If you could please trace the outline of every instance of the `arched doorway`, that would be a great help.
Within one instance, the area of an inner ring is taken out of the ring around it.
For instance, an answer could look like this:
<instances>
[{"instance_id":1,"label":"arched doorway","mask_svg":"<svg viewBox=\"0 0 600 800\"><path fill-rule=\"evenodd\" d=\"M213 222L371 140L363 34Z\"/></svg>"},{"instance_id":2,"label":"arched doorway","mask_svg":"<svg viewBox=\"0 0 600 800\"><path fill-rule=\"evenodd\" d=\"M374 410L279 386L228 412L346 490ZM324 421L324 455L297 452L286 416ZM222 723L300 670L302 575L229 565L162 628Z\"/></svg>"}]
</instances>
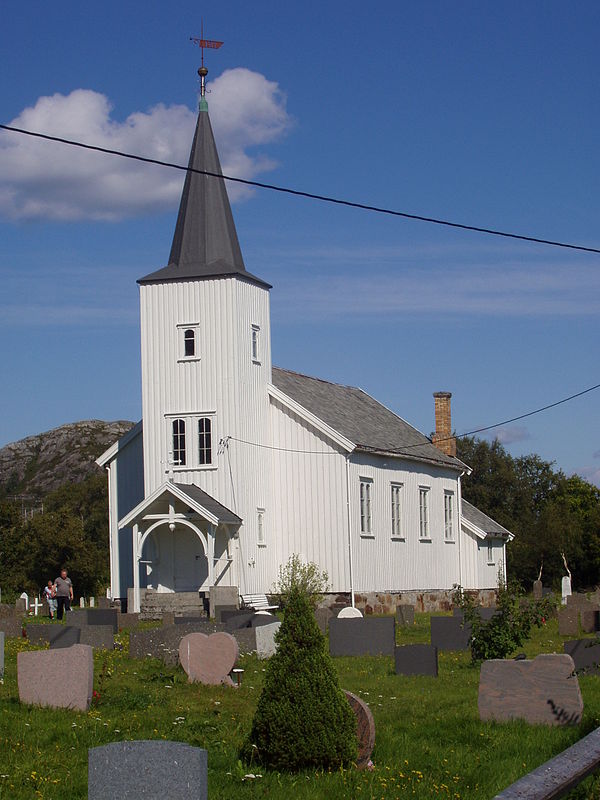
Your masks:
<instances>
[{"instance_id":1,"label":"arched doorway","mask_svg":"<svg viewBox=\"0 0 600 800\"><path fill-rule=\"evenodd\" d=\"M209 582L209 571L205 540L194 525L180 521L175 524L166 519L152 526L143 538L140 562L140 585L161 592L194 592L207 587Z\"/></svg>"}]
</instances>

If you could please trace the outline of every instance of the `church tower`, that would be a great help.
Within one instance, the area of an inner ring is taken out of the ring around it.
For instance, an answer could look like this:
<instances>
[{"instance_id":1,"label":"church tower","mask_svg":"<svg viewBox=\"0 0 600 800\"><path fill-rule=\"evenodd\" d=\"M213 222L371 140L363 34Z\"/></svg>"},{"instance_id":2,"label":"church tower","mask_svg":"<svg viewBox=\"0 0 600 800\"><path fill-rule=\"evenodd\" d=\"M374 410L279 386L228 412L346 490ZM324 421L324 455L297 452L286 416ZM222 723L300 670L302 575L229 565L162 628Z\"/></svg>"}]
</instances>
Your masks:
<instances>
[{"instance_id":1,"label":"church tower","mask_svg":"<svg viewBox=\"0 0 600 800\"><path fill-rule=\"evenodd\" d=\"M243 586L246 582L234 562L240 560L239 551L261 536L265 509L269 507L270 466L268 450L248 444L268 441L269 405L267 387L271 380L269 284L247 271L244 264L212 130L204 88L205 68L199 69L202 81L199 111L169 259L167 266L140 279L142 393L145 512L162 491L187 491L187 495L202 497L201 507L215 510L210 532L214 539L205 556L217 566L220 551L231 568L223 582ZM172 547L167 530L161 532L163 542L149 540L142 554L144 537L140 537L139 563L164 561L155 551ZM171 588L163 575L160 582L164 589L178 591L176 558L186 559L186 549L182 545L179 556L170 554L175 569ZM191 510L184 502L178 512L183 525ZM214 519L229 521L226 537ZM209 565L205 583L218 579ZM187 557L199 559L205 555L193 552L192 542ZM228 438L246 443L228 448Z\"/></svg>"}]
</instances>

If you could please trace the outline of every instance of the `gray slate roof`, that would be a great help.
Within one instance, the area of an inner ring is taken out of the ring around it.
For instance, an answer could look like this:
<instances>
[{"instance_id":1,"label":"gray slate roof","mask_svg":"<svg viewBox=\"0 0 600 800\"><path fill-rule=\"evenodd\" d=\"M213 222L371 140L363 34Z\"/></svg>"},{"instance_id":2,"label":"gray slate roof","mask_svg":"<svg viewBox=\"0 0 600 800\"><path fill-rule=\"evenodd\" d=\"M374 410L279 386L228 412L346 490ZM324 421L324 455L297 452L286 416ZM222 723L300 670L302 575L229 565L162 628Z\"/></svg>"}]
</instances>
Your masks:
<instances>
[{"instance_id":1,"label":"gray slate roof","mask_svg":"<svg viewBox=\"0 0 600 800\"><path fill-rule=\"evenodd\" d=\"M280 390L355 444L362 451L390 454L462 470L466 467L459 459L445 455L427 437L359 388L337 384L274 367L272 371L272 383Z\"/></svg>"},{"instance_id":2,"label":"gray slate roof","mask_svg":"<svg viewBox=\"0 0 600 800\"><path fill-rule=\"evenodd\" d=\"M246 271L229 202L224 178L187 171L168 266L141 278L139 284L190 279L236 276L270 289L269 284ZM207 171L221 177L222 171L207 110L200 110L189 160L188 168Z\"/></svg>"},{"instance_id":3,"label":"gray slate roof","mask_svg":"<svg viewBox=\"0 0 600 800\"><path fill-rule=\"evenodd\" d=\"M493 519L467 501L462 498L461 505L462 516L468 521L475 525L488 535L493 536L506 538L512 535L509 531Z\"/></svg>"},{"instance_id":4,"label":"gray slate roof","mask_svg":"<svg viewBox=\"0 0 600 800\"><path fill-rule=\"evenodd\" d=\"M194 502L204 508L218 518L220 523L238 525L242 523L242 519L233 512L228 509L199 487L193 484L187 484L175 483L174 485Z\"/></svg>"}]
</instances>

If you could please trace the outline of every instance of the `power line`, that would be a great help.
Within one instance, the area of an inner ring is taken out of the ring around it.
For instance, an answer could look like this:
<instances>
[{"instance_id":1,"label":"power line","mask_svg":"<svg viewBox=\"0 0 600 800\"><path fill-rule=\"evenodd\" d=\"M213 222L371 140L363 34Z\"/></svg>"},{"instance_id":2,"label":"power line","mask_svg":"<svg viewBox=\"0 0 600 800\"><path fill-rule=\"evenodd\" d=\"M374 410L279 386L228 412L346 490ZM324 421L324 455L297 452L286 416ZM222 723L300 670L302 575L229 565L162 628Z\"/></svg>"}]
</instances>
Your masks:
<instances>
[{"instance_id":1,"label":"power line","mask_svg":"<svg viewBox=\"0 0 600 800\"><path fill-rule=\"evenodd\" d=\"M600 254L600 249L591 247L525 235L435 218L352 201L271 184L225 175L178 164L72 140L0 124L0 129L94 151L175 169L224 179L241 184L320 201L402 218L495 236L579 251Z\"/></svg>"},{"instance_id":2,"label":"power line","mask_svg":"<svg viewBox=\"0 0 600 800\"><path fill-rule=\"evenodd\" d=\"M531 411L497 423L454 436L437 439L436 444L454 439L465 438L472 435L489 430L535 415L568 402L576 398L600 388L600 384L597 384L560 400ZM244 440L231 436L226 436L223 441L225 445L230 440L261 448L284 452L317 455L338 455L334 452L325 452L283 448ZM427 441L416 444L407 445L401 450L393 452L402 455L407 450L425 446L425 445L434 443L427 437Z\"/></svg>"}]
</instances>

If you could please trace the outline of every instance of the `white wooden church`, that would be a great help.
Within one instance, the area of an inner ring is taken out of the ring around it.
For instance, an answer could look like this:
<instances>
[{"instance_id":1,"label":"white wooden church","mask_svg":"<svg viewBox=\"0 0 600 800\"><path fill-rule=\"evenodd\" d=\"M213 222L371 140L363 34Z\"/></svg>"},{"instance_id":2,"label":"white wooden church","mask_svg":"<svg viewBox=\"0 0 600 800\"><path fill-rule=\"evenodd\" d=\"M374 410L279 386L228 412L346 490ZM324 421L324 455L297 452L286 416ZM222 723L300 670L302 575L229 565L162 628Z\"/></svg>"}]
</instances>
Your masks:
<instances>
[{"instance_id":1,"label":"white wooden church","mask_svg":"<svg viewBox=\"0 0 600 800\"><path fill-rule=\"evenodd\" d=\"M328 571L331 593L344 593L352 603L356 594L383 592L411 597L424 591L447 597L455 583L471 589L493 589L505 571L507 530L461 499L461 476L470 469L455 457L455 441L451 438L450 393L436 393L436 444L359 388L340 385L271 366L269 283L246 271L223 178L187 171L168 265L140 279L143 420L97 459L108 471L112 598L130 598L130 610L139 610L140 588L165 593L207 591L212 585L237 586L241 594L270 592L280 567L294 553ZM189 164L192 169L222 175L203 86Z\"/></svg>"}]
</instances>

